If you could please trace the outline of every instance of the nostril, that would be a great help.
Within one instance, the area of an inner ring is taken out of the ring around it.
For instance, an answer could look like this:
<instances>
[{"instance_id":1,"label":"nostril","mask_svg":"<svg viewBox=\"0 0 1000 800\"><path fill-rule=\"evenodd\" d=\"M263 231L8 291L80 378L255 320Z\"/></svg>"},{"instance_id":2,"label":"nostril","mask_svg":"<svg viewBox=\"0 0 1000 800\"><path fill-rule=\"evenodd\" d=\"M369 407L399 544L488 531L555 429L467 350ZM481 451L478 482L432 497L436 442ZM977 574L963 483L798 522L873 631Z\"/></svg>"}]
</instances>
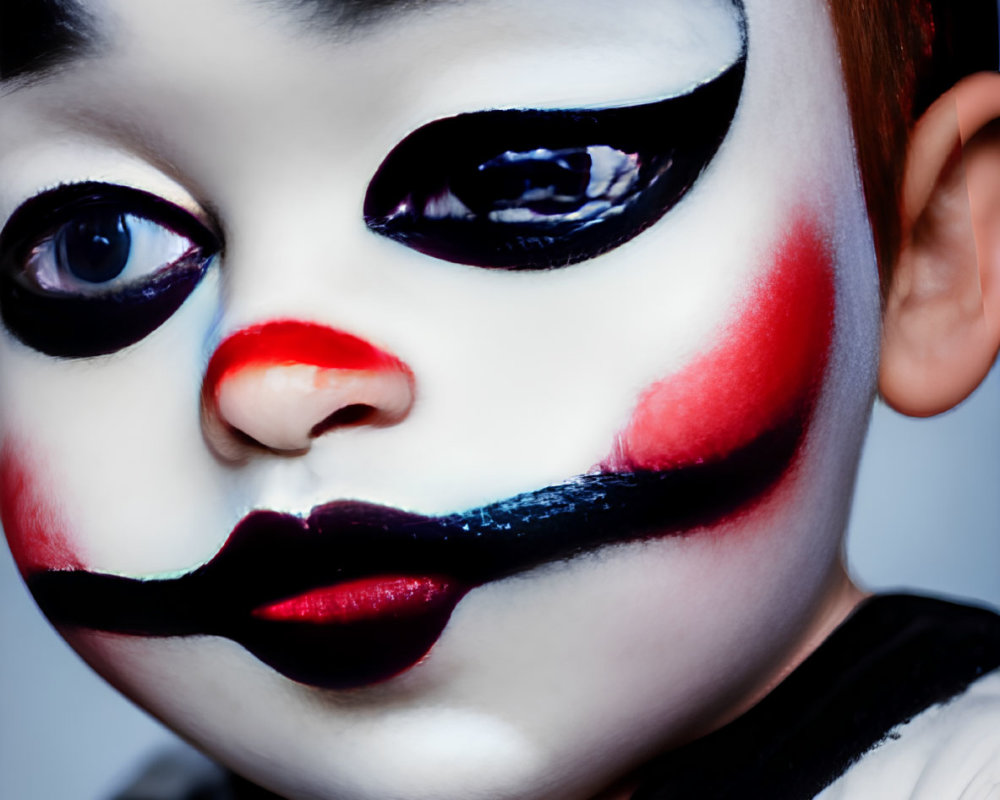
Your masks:
<instances>
[{"instance_id":1,"label":"nostril","mask_svg":"<svg viewBox=\"0 0 1000 800\"><path fill-rule=\"evenodd\" d=\"M312 427L309 433L311 438L315 438L334 428L365 424L373 422L377 412L376 408L367 404L357 403L345 406L332 413L320 422Z\"/></svg>"},{"instance_id":2,"label":"nostril","mask_svg":"<svg viewBox=\"0 0 1000 800\"><path fill-rule=\"evenodd\" d=\"M383 426L398 423L406 416L414 400L413 373L400 359L351 334L318 325L291 320L277 320L237 331L220 344L207 365L201 393L203 433L214 452L227 460L241 460L262 449L280 454L295 455L308 452L313 439L337 429L364 425Z\"/></svg>"}]
</instances>

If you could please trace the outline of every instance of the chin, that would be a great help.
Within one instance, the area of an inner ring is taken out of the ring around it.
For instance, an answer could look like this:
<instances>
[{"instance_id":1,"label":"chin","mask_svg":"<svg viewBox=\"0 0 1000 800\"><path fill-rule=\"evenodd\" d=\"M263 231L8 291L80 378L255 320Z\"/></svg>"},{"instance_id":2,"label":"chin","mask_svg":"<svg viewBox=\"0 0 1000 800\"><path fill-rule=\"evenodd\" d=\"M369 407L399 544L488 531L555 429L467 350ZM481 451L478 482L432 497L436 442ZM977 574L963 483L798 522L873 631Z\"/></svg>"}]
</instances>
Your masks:
<instances>
[{"instance_id":1,"label":"chin","mask_svg":"<svg viewBox=\"0 0 1000 800\"><path fill-rule=\"evenodd\" d=\"M143 637L61 628L61 632L91 665L128 696L225 765L291 800L375 798L588 798L666 747L676 746L731 719L773 682L776 668L791 657L821 605L828 583L840 575L838 519L817 522L812 512L843 504L838 472L813 461L808 443L802 460L782 484L754 508L717 527L686 536L617 545L486 584L469 592L456 608L441 637L425 657L403 673L372 685L341 691L318 688L288 679L230 640L213 636Z\"/></svg>"}]
</instances>

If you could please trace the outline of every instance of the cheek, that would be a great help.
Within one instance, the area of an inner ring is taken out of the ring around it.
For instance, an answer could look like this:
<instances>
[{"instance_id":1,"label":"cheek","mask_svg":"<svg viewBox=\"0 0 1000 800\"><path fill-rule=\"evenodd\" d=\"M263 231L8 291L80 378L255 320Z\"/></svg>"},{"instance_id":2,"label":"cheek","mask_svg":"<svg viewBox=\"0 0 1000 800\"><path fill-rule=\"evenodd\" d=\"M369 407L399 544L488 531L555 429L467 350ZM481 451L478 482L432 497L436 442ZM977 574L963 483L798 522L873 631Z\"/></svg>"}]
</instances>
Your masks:
<instances>
[{"instance_id":1,"label":"cheek","mask_svg":"<svg viewBox=\"0 0 1000 800\"><path fill-rule=\"evenodd\" d=\"M55 505L40 488L38 462L32 455L30 446L9 437L0 448L0 518L13 556L23 576L42 570L70 570L83 568L81 562L71 549L65 537L66 528L55 509Z\"/></svg>"},{"instance_id":2,"label":"cheek","mask_svg":"<svg viewBox=\"0 0 1000 800\"><path fill-rule=\"evenodd\" d=\"M646 389L604 469L611 471L662 470L719 460L762 435L796 418L805 424L822 380L833 331L834 292L832 259L826 239L813 223L799 220L775 250L773 267L738 308L735 322L723 333L721 344L696 359L680 372Z\"/></svg>"}]
</instances>

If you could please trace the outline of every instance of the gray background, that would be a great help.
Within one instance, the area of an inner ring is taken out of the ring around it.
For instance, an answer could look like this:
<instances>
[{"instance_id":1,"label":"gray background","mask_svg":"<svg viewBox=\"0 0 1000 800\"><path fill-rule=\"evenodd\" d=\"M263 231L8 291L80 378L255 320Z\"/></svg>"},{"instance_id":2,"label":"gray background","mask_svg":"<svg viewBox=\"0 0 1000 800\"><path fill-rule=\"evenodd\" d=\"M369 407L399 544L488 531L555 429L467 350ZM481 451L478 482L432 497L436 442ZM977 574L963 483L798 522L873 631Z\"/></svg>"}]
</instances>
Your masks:
<instances>
[{"instance_id":1,"label":"gray background","mask_svg":"<svg viewBox=\"0 0 1000 800\"><path fill-rule=\"evenodd\" d=\"M995 369L983 387L957 410L932 420L909 420L877 405L861 469L848 542L848 556L854 575L869 589L908 587L983 602L1000 609L1000 431L1000 375ZM0 797L4 800L103 800L155 750L177 745L177 739L102 683L58 638L32 604L5 548L0 547L0 754Z\"/></svg>"}]
</instances>

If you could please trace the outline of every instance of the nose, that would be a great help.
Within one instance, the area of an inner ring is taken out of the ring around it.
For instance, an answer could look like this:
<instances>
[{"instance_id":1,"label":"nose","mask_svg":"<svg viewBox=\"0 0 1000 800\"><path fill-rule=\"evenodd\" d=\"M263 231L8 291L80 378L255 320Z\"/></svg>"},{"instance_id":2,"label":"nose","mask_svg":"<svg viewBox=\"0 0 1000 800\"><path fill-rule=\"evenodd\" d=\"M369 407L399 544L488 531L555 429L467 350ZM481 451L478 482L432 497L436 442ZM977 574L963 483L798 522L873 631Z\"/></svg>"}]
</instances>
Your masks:
<instances>
[{"instance_id":1,"label":"nose","mask_svg":"<svg viewBox=\"0 0 1000 800\"><path fill-rule=\"evenodd\" d=\"M238 331L223 341L211 358L202 384L202 421L205 438L216 453L226 458L243 458L255 449L286 453L307 451L314 439L334 429L361 424L386 425L400 421L407 414L414 400L413 374L401 360L358 337L320 325L291 320L269 322Z\"/></svg>"}]
</instances>

